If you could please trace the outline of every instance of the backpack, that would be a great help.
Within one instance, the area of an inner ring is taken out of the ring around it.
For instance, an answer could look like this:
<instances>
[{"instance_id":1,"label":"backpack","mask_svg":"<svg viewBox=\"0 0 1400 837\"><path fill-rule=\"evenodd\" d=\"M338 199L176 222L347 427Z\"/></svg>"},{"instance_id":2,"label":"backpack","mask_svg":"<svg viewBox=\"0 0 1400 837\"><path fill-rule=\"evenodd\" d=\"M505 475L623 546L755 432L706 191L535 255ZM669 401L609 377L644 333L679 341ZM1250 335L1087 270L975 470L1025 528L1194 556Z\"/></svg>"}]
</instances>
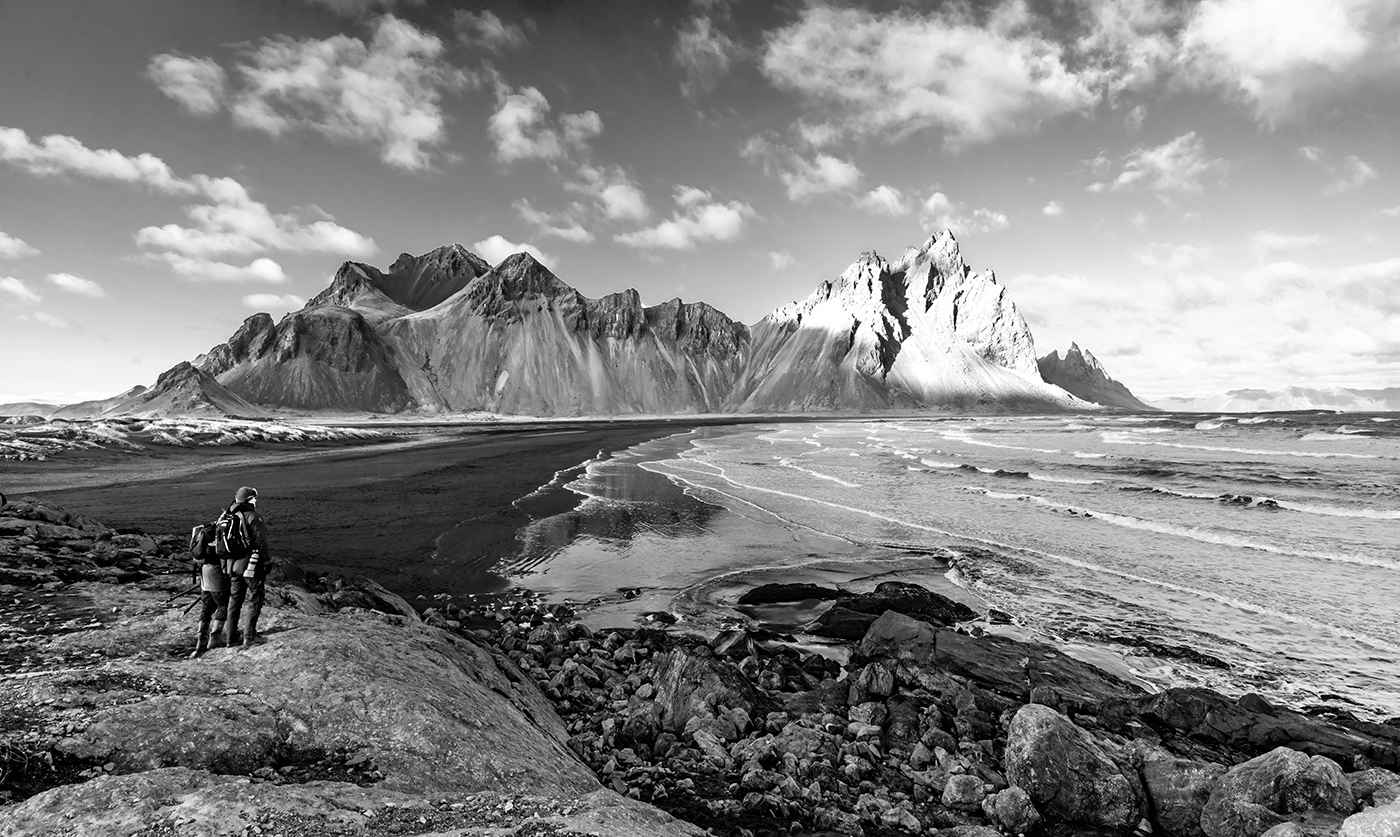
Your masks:
<instances>
[{"instance_id":1,"label":"backpack","mask_svg":"<svg viewBox=\"0 0 1400 837\"><path fill-rule=\"evenodd\" d=\"M194 564L212 563L218 560L215 547L216 528L214 522L198 524L192 528L189 541L188 549Z\"/></svg>"},{"instance_id":2,"label":"backpack","mask_svg":"<svg viewBox=\"0 0 1400 837\"><path fill-rule=\"evenodd\" d=\"M241 515L225 509L213 523L214 531L214 552L221 558L242 558L249 554L250 546Z\"/></svg>"}]
</instances>

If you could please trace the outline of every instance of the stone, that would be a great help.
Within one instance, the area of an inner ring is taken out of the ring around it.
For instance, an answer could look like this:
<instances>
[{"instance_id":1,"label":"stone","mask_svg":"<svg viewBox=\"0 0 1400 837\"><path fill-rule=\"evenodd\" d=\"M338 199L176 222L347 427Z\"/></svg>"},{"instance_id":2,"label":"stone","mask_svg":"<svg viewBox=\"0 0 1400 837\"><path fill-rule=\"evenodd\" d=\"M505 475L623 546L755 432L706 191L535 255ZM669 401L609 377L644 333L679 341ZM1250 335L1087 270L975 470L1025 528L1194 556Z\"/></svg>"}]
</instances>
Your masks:
<instances>
[{"instance_id":1,"label":"stone","mask_svg":"<svg viewBox=\"0 0 1400 837\"><path fill-rule=\"evenodd\" d=\"M1143 763L1140 771L1147 794L1149 819L1155 828L1166 837L1201 837L1201 814L1216 784L1225 771L1223 766L1207 762L1175 757L1158 750Z\"/></svg>"},{"instance_id":2,"label":"stone","mask_svg":"<svg viewBox=\"0 0 1400 837\"><path fill-rule=\"evenodd\" d=\"M942 803L949 807L967 811L973 811L981 807L985 794L984 784L979 776L965 774L956 774L948 777L941 798Z\"/></svg>"},{"instance_id":3,"label":"stone","mask_svg":"<svg viewBox=\"0 0 1400 837\"><path fill-rule=\"evenodd\" d=\"M917 620L896 611L888 611L875 620L863 635L858 649L861 656L867 658L889 657L894 658L906 657L925 662L934 655L936 643L936 630L925 622Z\"/></svg>"},{"instance_id":4,"label":"stone","mask_svg":"<svg viewBox=\"0 0 1400 837\"><path fill-rule=\"evenodd\" d=\"M770 583L751 589L739 597L737 603L741 605L749 605L800 602L806 600L833 600L843 595L840 590L809 583Z\"/></svg>"},{"instance_id":5,"label":"stone","mask_svg":"<svg viewBox=\"0 0 1400 837\"><path fill-rule=\"evenodd\" d=\"M662 708L662 724L664 729L671 732L683 731L688 720L696 715L714 715L719 706L744 709L749 717L760 717L777 708L769 698L756 688L735 665L724 660L702 656L686 648L676 648L659 657L652 675L652 683L657 692L656 701Z\"/></svg>"},{"instance_id":6,"label":"stone","mask_svg":"<svg viewBox=\"0 0 1400 837\"><path fill-rule=\"evenodd\" d=\"M1349 816L1344 820L1337 837L1400 837L1400 804L1389 804L1368 809Z\"/></svg>"},{"instance_id":7,"label":"stone","mask_svg":"<svg viewBox=\"0 0 1400 837\"><path fill-rule=\"evenodd\" d=\"M1284 747L1279 748L1231 768L1217 783L1202 812L1201 826L1207 837L1258 837L1271 828L1305 812L1318 811L1348 815L1354 809L1354 800L1349 782L1336 763L1324 757L1307 755Z\"/></svg>"},{"instance_id":8,"label":"stone","mask_svg":"<svg viewBox=\"0 0 1400 837\"><path fill-rule=\"evenodd\" d=\"M862 667L853 679L850 686L849 701L852 706L866 702L874 698L886 698L894 692L894 673L882 663L876 662Z\"/></svg>"},{"instance_id":9,"label":"stone","mask_svg":"<svg viewBox=\"0 0 1400 837\"><path fill-rule=\"evenodd\" d=\"M1029 794L1022 788L1013 786L999 792L990 798L990 818L1010 835L1030 835L1040 826L1042 819Z\"/></svg>"},{"instance_id":10,"label":"stone","mask_svg":"<svg viewBox=\"0 0 1400 837\"><path fill-rule=\"evenodd\" d=\"M1114 828L1130 828L1137 825L1144 811L1141 786L1135 772L1126 771L1116 763L1092 737L1055 710L1037 704L1027 704L1017 711L1010 724L1005 755L1006 776L1011 785L1024 788L1044 815L1063 821Z\"/></svg>"},{"instance_id":11,"label":"stone","mask_svg":"<svg viewBox=\"0 0 1400 837\"><path fill-rule=\"evenodd\" d=\"M1400 775L1383 768L1371 768L1347 774L1355 797L1360 801L1378 805L1394 800L1394 794L1400 793ZM1375 799L1379 794L1385 802Z\"/></svg>"}]
</instances>

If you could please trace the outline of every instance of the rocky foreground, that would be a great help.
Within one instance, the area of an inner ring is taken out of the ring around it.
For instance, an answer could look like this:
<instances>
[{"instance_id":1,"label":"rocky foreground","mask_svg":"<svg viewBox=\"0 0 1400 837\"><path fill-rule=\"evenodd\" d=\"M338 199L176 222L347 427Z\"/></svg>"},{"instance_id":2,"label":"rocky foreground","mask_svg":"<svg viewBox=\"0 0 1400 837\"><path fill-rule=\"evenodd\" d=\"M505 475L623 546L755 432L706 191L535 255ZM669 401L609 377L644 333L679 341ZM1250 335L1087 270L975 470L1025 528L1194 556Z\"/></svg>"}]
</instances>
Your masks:
<instances>
[{"instance_id":1,"label":"rocky foreground","mask_svg":"<svg viewBox=\"0 0 1400 837\"><path fill-rule=\"evenodd\" d=\"M1249 696L1234 700L1200 688L1150 693L1047 647L954 629L971 614L923 588L889 583L863 596L781 585L751 591L754 602L835 597L821 629L853 638L847 663L797 651L777 636L735 630L704 642L653 629L588 630L563 609L521 601L422 613L368 579L308 578L288 564L270 586L264 641L250 650L217 649L192 660L193 618L180 612L188 597L167 601L189 583L180 539L117 531L52 506L22 500L0 508L0 835L360 835L666 835L799 833L996 835L1067 834L1239 837L1329 834L1400 836L1400 723L1370 723L1341 713L1301 714Z\"/></svg>"}]
</instances>

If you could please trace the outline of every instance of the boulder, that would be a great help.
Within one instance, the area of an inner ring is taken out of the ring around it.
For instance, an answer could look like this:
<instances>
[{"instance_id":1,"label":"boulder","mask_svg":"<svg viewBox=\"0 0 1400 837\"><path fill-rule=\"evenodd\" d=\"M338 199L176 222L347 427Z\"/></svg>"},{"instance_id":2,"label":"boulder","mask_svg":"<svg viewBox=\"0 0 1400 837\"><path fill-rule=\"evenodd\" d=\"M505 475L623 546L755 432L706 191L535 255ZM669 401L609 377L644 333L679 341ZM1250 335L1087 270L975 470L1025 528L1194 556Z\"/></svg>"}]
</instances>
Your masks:
<instances>
[{"instance_id":1,"label":"boulder","mask_svg":"<svg viewBox=\"0 0 1400 837\"><path fill-rule=\"evenodd\" d=\"M1397 837L1400 833L1400 802L1368 809L1347 817L1342 824L1337 837Z\"/></svg>"},{"instance_id":2,"label":"boulder","mask_svg":"<svg viewBox=\"0 0 1400 837\"><path fill-rule=\"evenodd\" d=\"M1022 702L1029 702L1034 691L1036 699L1075 711L1097 710L1106 705L1138 698L1144 693L1141 688L1047 646L994 635L972 637L948 630L939 630L936 636L934 664L938 669L967 678L982 687Z\"/></svg>"},{"instance_id":3,"label":"boulder","mask_svg":"<svg viewBox=\"0 0 1400 837\"><path fill-rule=\"evenodd\" d=\"M661 720L664 729L672 733L683 731L691 718L697 716L714 716L719 706L743 709L750 718L761 717L777 708L770 699L752 685L738 667L724 660L699 654L688 648L675 648L658 658L651 680L657 692L655 700L662 708Z\"/></svg>"},{"instance_id":4,"label":"boulder","mask_svg":"<svg viewBox=\"0 0 1400 837\"><path fill-rule=\"evenodd\" d=\"M1052 819L1111 828L1131 828L1142 818L1144 807L1141 786L1136 774L1119 766L1091 736L1055 710L1037 704L1027 704L1017 711L1010 724L1004 760L1008 782L1025 790L1042 813Z\"/></svg>"},{"instance_id":5,"label":"boulder","mask_svg":"<svg viewBox=\"0 0 1400 837\"><path fill-rule=\"evenodd\" d=\"M1207 762L1174 757L1164 752L1158 751L1144 761L1140 771L1147 795L1149 819L1157 830L1166 837L1202 837L1201 813L1218 781L1225 771L1223 766Z\"/></svg>"},{"instance_id":6,"label":"boulder","mask_svg":"<svg viewBox=\"0 0 1400 837\"><path fill-rule=\"evenodd\" d=\"M951 808L967 811L974 811L980 808L985 797L984 783L980 777L968 774L956 774L948 777L944 787L941 799L942 804Z\"/></svg>"},{"instance_id":7,"label":"boulder","mask_svg":"<svg viewBox=\"0 0 1400 837\"><path fill-rule=\"evenodd\" d=\"M983 804L989 818L1007 833L1013 835L1030 835L1040 826L1042 819L1029 794L1022 788L1013 786L1005 789L991 797Z\"/></svg>"},{"instance_id":8,"label":"boulder","mask_svg":"<svg viewBox=\"0 0 1400 837\"><path fill-rule=\"evenodd\" d=\"M751 605L798 602L808 600L830 600L840 598L843 594L838 590L809 583L770 583L751 589L739 597L737 603L741 605Z\"/></svg>"},{"instance_id":9,"label":"boulder","mask_svg":"<svg viewBox=\"0 0 1400 837\"><path fill-rule=\"evenodd\" d=\"M809 633L835 638L860 639L879 616L891 611L896 611L917 620L936 626L948 626L975 618L977 614L967 606L918 585L901 582L882 582L871 593L845 594L835 599L832 606L807 628Z\"/></svg>"},{"instance_id":10,"label":"boulder","mask_svg":"<svg viewBox=\"0 0 1400 837\"><path fill-rule=\"evenodd\" d=\"M936 630L924 621L917 620L896 611L887 611L875 620L868 628L860 641L859 652L863 658L889 657L898 658L906 657L919 661L926 661L934 656L936 645Z\"/></svg>"},{"instance_id":11,"label":"boulder","mask_svg":"<svg viewBox=\"0 0 1400 837\"><path fill-rule=\"evenodd\" d=\"M336 575L328 575L324 582L330 597L337 608L352 607L360 607L385 613L404 616L413 621L419 621L421 617L415 608L402 598L367 576L359 575L347 578Z\"/></svg>"},{"instance_id":12,"label":"boulder","mask_svg":"<svg viewBox=\"0 0 1400 837\"><path fill-rule=\"evenodd\" d=\"M1384 805L1395 801L1400 795L1400 775L1383 768L1369 768L1369 769L1348 774L1348 779L1357 800L1374 805Z\"/></svg>"},{"instance_id":13,"label":"boulder","mask_svg":"<svg viewBox=\"0 0 1400 837\"><path fill-rule=\"evenodd\" d=\"M1335 762L1322 756L1309 756L1291 749L1281 747L1231 768L1217 783L1201 815L1201 826L1207 837L1258 837L1271 828L1304 813L1315 811L1347 815L1354 809L1354 799L1349 781Z\"/></svg>"},{"instance_id":14,"label":"boulder","mask_svg":"<svg viewBox=\"0 0 1400 837\"><path fill-rule=\"evenodd\" d=\"M852 679L848 698L850 705L854 706L874 699L881 700L893 694L895 685L893 672L881 662L875 662L862 667Z\"/></svg>"}]
</instances>

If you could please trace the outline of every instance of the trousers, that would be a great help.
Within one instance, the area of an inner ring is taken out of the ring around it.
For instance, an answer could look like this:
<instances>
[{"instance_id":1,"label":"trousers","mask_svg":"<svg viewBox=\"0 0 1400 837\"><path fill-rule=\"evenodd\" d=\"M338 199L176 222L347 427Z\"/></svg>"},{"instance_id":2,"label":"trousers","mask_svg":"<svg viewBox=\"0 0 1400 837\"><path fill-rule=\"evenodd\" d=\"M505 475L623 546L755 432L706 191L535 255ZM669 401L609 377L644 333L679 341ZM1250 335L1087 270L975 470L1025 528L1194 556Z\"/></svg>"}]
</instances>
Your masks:
<instances>
[{"instance_id":1,"label":"trousers","mask_svg":"<svg viewBox=\"0 0 1400 837\"><path fill-rule=\"evenodd\" d=\"M225 635L226 643L230 645L240 642L250 644L257 636L256 626L264 602L265 592L265 580L262 576L249 579L238 575L231 579ZM248 607L247 621L240 634L239 626L242 610L246 600Z\"/></svg>"}]
</instances>

